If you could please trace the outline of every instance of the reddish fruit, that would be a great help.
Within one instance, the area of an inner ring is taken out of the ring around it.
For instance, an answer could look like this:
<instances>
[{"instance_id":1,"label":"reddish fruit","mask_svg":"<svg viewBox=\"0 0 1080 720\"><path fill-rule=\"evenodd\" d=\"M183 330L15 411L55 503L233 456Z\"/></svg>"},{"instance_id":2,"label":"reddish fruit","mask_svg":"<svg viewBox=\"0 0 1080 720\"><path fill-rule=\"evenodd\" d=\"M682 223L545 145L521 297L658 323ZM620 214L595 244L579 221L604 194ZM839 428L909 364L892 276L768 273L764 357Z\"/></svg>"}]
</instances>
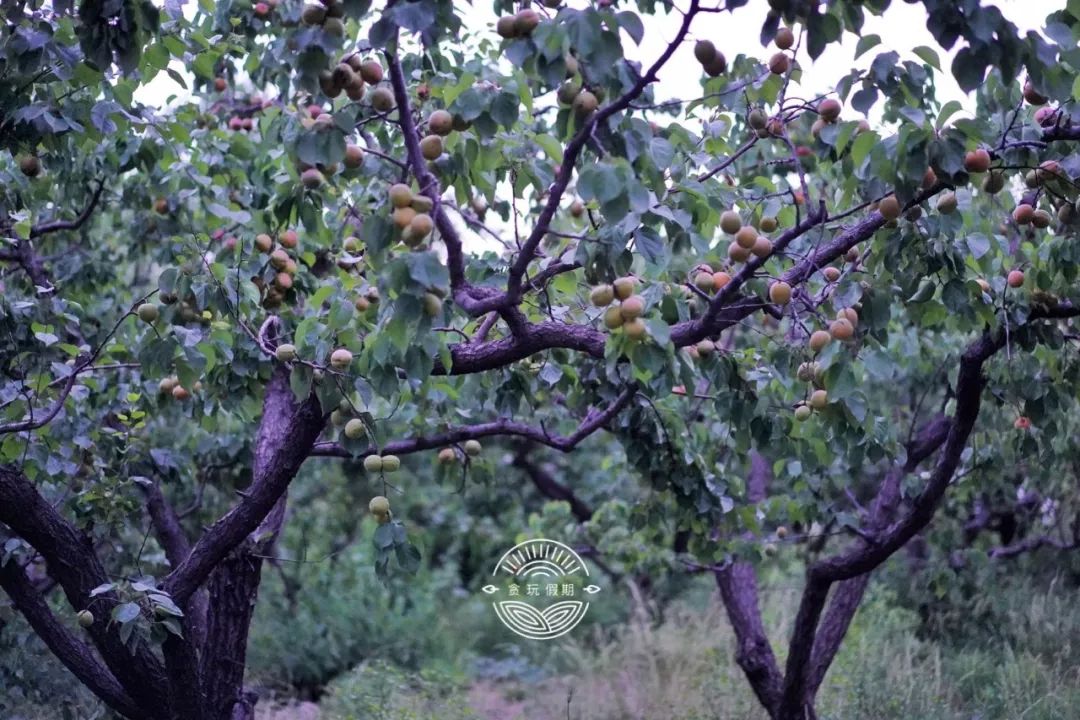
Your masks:
<instances>
[{"instance_id":1,"label":"reddish fruit","mask_svg":"<svg viewBox=\"0 0 1080 720\"><path fill-rule=\"evenodd\" d=\"M964 161L964 167L970 173L980 173L985 172L990 168L991 158L987 150L981 148L976 150L966 153Z\"/></svg>"},{"instance_id":2,"label":"reddish fruit","mask_svg":"<svg viewBox=\"0 0 1080 720\"><path fill-rule=\"evenodd\" d=\"M1021 203L1013 210L1013 220L1020 225L1025 225L1030 223L1034 217L1035 209L1029 204L1025 203Z\"/></svg>"},{"instance_id":3,"label":"reddish fruit","mask_svg":"<svg viewBox=\"0 0 1080 720\"><path fill-rule=\"evenodd\" d=\"M1007 282L1010 287L1015 288L1023 287L1025 277L1024 274L1021 270L1011 270L1007 276Z\"/></svg>"},{"instance_id":4,"label":"reddish fruit","mask_svg":"<svg viewBox=\"0 0 1080 720\"><path fill-rule=\"evenodd\" d=\"M1029 418L1025 416L1018 416L1014 422L1014 428L1023 431L1029 430L1031 426L1031 422Z\"/></svg>"},{"instance_id":5,"label":"reddish fruit","mask_svg":"<svg viewBox=\"0 0 1080 720\"><path fill-rule=\"evenodd\" d=\"M221 77L216 77L214 80L214 87L217 92L225 92L227 85L225 78Z\"/></svg>"}]
</instances>

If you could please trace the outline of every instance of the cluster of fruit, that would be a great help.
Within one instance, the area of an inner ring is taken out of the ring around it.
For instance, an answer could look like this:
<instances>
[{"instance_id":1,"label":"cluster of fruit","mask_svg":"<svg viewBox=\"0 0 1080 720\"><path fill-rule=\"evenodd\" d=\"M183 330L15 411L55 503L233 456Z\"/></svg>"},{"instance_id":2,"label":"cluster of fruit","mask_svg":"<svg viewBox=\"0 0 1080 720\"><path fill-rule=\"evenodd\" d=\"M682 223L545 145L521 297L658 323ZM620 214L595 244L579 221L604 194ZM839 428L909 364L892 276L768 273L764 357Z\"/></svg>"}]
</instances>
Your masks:
<instances>
[{"instance_id":1,"label":"cluster of fruit","mask_svg":"<svg viewBox=\"0 0 1080 720\"><path fill-rule=\"evenodd\" d=\"M188 400L191 396L192 392L182 386L179 380L175 375L161 379L159 382L159 393L179 401L183 401ZM202 386L201 382L196 382L193 387L193 391L197 392L201 390Z\"/></svg>"},{"instance_id":2,"label":"cluster of fruit","mask_svg":"<svg viewBox=\"0 0 1080 720\"><path fill-rule=\"evenodd\" d=\"M274 271L269 283L261 276L253 276L252 281L263 294L263 308L274 308L280 306L293 286L295 276L298 270L297 261L288 253L298 247L298 233L290 229L279 233L276 246L274 240L268 233L261 233L256 236L254 242L255 251L268 255L269 266Z\"/></svg>"},{"instance_id":3,"label":"cluster of fruit","mask_svg":"<svg viewBox=\"0 0 1080 720\"><path fill-rule=\"evenodd\" d=\"M722 231L735 237L728 247L728 258L734 262L746 262L753 256L764 258L772 254L772 243L767 237L758 234L758 230L751 225L744 225L738 212L729 209L721 215L720 226ZM764 232L771 232L765 228L776 229L776 220L772 218L762 218L759 224Z\"/></svg>"},{"instance_id":4,"label":"cluster of fruit","mask_svg":"<svg viewBox=\"0 0 1080 720\"><path fill-rule=\"evenodd\" d=\"M594 306L606 308L603 318L605 326L611 330L621 329L630 339L637 340L646 336L647 328L642 316L646 307L644 299L634 293L637 279L629 275L615 280L613 284L603 284L593 287L590 293L590 300ZM617 305L611 305L617 300L619 301Z\"/></svg>"},{"instance_id":5,"label":"cluster of fruit","mask_svg":"<svg viewBox=\"0 0 1080 720\"><path fill-rule=\"evenodd\" d=\"M439 463L445 465L455 464L457 461L457 456L453 448L447 447L440 450L437 457ZM469 439L463 445L463 449L465 454L470 457L477 457L482 451L482 447L480 441L473 439Z\"/></svg>"},{"instance_id":6,"label":"cluster of fruit","mask_svg":"<svg viewBox=\"0 0 1080 720\"><path fill-rule=\"evenodd\" d=\"M393 223L401 232L401 241L411 248L420 249L434 228L434 221L430 213L433 208L433 200L422 194L414 194L408 184L398 183L391 186L388 192L392 211L391 215Z\"/></svg>"},{"instance_id":7,"label":"cluster of fruit","mask_svg":"<svg viewBox=\"0 0 1080 720\"><path fill-rule=\"evenodd\" d=\"M345 32L344 15L344 4L339 0L324 0L320 3L310 3L305 5L302 11L301 20L304 25L311 26L320 26L324 32L339 37L343 37Z\"/></svg>"},{"instance_id":8,"label":"cluster of fruit","mask_svg":"<svg viewBox=\"0 0 1080 720\"><path fill-rule=\"evenodd\" d=\"M394 108L394 99L390 88L380 85L385 77L382 65L374 58L362 58L357 52L343 57L333 69L322 70L319 74L319 87L327 97L336 98L344 92L351 101L358 102L364 98L367 84L374 88L370 99L373 106L386 107L385 111L376 107L381 112L386 112Z\"/></svg>"},{"instance_id":9,"label":"cluster of fruit","mask_svg":"<svg viewBox=\"0 0 1080 720\"><path fill-rule=\"evenodd\" d=\"M540 22L540 15L531 8L523 8L514 15L500 16L496 22L496 31L503 39L512 39L530 36Z\"/></svg>"},{"instance_id":10,"label":"cluster of fruit","mask_svg":"<svg viewBox=\"0 0 1080 720\"><path fill-rule=\"evenodd\" d=\"M807 400L796 405L794 413L796 420L801 421L807 420L814 410L824 409L828 403L828 395L823 382L823 371L819 363L813 361L800 364L797 373L798 380L812 384L814 388Z\"/></svg>"}]
</instances>

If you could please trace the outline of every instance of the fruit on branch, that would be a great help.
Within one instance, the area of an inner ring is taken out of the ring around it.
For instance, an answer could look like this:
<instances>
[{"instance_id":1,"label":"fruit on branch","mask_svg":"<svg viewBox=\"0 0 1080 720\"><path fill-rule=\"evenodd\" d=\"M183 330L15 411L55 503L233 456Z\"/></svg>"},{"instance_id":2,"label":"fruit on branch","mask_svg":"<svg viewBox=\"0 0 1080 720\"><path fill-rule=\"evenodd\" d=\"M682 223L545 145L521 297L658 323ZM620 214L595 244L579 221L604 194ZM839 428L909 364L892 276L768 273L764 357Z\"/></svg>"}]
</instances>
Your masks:
<instances>
[{"instance_id":1,"label":"fruit on branch","mask_svg":"<svg viewBox=\"0 0 1080 720\"><path fill-rule=\"evenodd\" d=\"M720 290L732 281L730 274L724 271L718 271L713 273L713 288L716 292Z\"/></svg>"},{"instance_id":2,"label":"fruit on branch","mask_svg":"<svg viewBox=\"0 0 1080 720\"><path fill-rule=\"evenodd\" d=\"M270 263L276 270L284 270L288 263L289 257L287 253L282 249L279 248L273 251L270 256Z\"/></svg>"},{"instance_id":3,"label":"fruit on branch","mask_svg":"<svg viewBox=\"0 0 1080 720\"><path fill-rule=\"evenodd\" d=\"M1033 85L1029 79L1023 86L1023 98L1030 104L1036 106L1045 105L1049 101L1047 97L1040 94Z\"/></svg>"},{"instance_id":4,"label":"fruit on branch","mask_svg":"<svg viewBox=\"0 0 1080 720\"><path fill-rule=\"evenodd\" d=\"M769 239L763 236L758 236L755 241L754 245L752 246L751 251L754 255L760 258L768 257L772 253L773 245Z\"/></svg>"},{"instance_id":5,"label":"fruit on branch","mask_svg":"<svg viewBox=\"0 0 1080 720\"><path fill-rule=\"evenodd\" d=\"M369 512L375 517L379 524L384 524L390 521L390 505L389 500L385 497L380 495L372 498L369 502ZM382 469L382 465L381 459L377 456L368 456L364 462L366 468L369 458L375 458L379 460L379 470L372 470L372 473Z\"/></svg>"},{"instance_id":6,"label":"fruit on branch","mask_svg":"<svg viewBox=\"0 0 1080 720\"><path fill-rule=\"evenodd\" d=\"M831 336L827 331L821 330L817 330L812 333L809 340L809 346L812 351L816 353L821 351L831 340Z\"/></svg>"},{"instance_id":7,"label":"fruit on branch","mask_svg":"<svg viewBox=\"0 0 1080 720\"><path fill-rule=\"evenodd\" d=\"M812 414L812 410L807 404L800 404L795 409L794 416L797 421L802 422L810 418Z\"/></svg>"},{"instance_id":8,"label":"fruit on branch","mask_svg":"<svg viewBox=\"0 0 1080 720\"><path fill-rule=\"evenodd\" d=\"M790 49L794 45L795 39L794 33L791 28L782 27L778 29L774 38L774 42L778 49L782 51Z\"/></svg>"},{"instance_id":9,"label":"fruit on branch","mask_svg":"<svg viewBox=\"0 0 1080 720\"><path fill-rule=\"evenodd\" d=\"M613 289L615 297L621 301L630 297L633 293L637 282L635 277L631 276L625 276L615 279Z\"/></svg>"},{"instance_id":10,"label":"fruit on branch","mask_svg":"<svg viewBox=\"0 0 1080 720\"><path fill-rule=\"evenodd\" d=\"M282 247L289 249L295 249L298 244L298 233L294 230L290 229L284 231L279 234L278 240Z\"/></svg>"},{"instance_id":11,"label":"fruit on branch","mask_svg":"<svg viewBox=\"0 0 1080 720\"><path fill-rule=\"evenodd\" d=\"M938 211L943 214L951 214L957 209L957 198L954 192L946 192L938 199L937 206Z\"/></svg>"},{"instance_id":12,"label":"fruit on branch","mask_svg":"<svg viewBox=\"0 0 1080 720\"><path fill-rule=\"evenodd\" d=\"M183 401L190 398L190 391L178 384L172 388L171 393L173 398L179 401Z\"/></svg>"},{"instance_id":13,"label":"fruit on branch","mask_svg":"<svg viewBox=\"0 0 1080 720\"><path fill-rule=\"evenodd\" d=\"M420 147L422 156L427 160L432 161L437 159L443 152L443 143L442 138L438 135L432 134L426 136L421 140Z\"/></svg>"},{"instance_id":14,"label":"fruit on branch","mask_svg":"<svg viewBox=\"0 0 1080 720\"><path fill-rule=\"evenodd\" d=\"M781 281L776 281L769 288L768 294L771 302L780 305L785 305L790 302L792 294L792 288L787 282Z\"/></svg>"},{"instance_id":15,"label":"fruit on branch","mask_svg":"<svg viewBox=\"0 0 1080 720\"><path fill-rule=\"evenodd\" d=\"M1045 210L1039 209L1032 214L1031 223L1035 228L1044 229L1050 225L1052 218L1050 214Z\"/></svg>"},{"instance_id":16,"label":"fruit on branch","mask_svg":"<svg viewBox=\"0 0 1080 720\"><path fill-rule=\"evenodd\" d=\"M154 207L154 211L161 215L165 215L169 213L169 208L168 201L163 197L159 197L155 200Z\"/></svg>"},{"instance_id":17,"label":"fruit on branch","mask_svg":"<svg viewBox=\"0 0 1080 720\"><path fill-rule=\"evenodd\" d=\"M830 323L829 332L832 338L842 341L850 340L854 334L854 325L846 318L841 318Z\"/></svg>"},{"instance_id":18,"label":"fruit on branch","mask_svg":"<svg viewBox=\"0 0 1080 720\"><path fill-rule=\"evenodd\" d=\"M465 442L463 447L466 455L473 457L478 456L482 451L482 445L478 440L470 439Z\"/></svg>"},{"instance_id":19,"label":"fruit on branch","mask_svg":"<svg viewBox=\"0 0 1080 720\"><path fill-rule=\"evenodd\" d=\"M611 306L606 309L604 313L604 323L607 328L613 330L623 326L624 320L619 306Z\"/></svg>"},{"instance_id":20,"label":"fruit on branch","mask_svg":"<svg viewBox=\"0 0 1080 720\"><path fill-rule=\"evenodd\" d=\"M386 455L382 457L382 468L384 472L395 472L400 469L401 462L399 457L395 455Z\"/></svg>"},{"instance_id":21,"label":"fruit on branch","mask_svg":"<svg viewBox=\"0 0 1080 720\"><path fill-rule=\"evenodd\" d=\"M425 314L432 318L440 316L443 310L443 302L438 296L432 293L425 293L422 299L422 303Z\"/></svg>"},{"instance_id":22,"label":"fruit on branch","mask_svg":"<svg viewBox=\"0 0 1080 720\"><path fill-rule=\"evenodd\" d=\"M733 241L728 245L728 258L734 262L746 262L749 258L751 254L750 249L744 247Z\"/></svg>"},{"instance_id":23,"label":"fruit on branch","mask_svg":"<svg viewBox=\"0 0 1080 720\"><path fill-rule=\"evenodd\" d=\"M82 610L77 615L77 621L80 627L84 628L88 628L93 625L95 618L93 614L90 610Z\"/></svg>"},{"instance_id":24,"label":"fruit on branch","mask_svg":"<svg viewBox=\"0 0 1080 720\"><path fill-rule=\"evenodd\" d=\"M392 91L388 88L381 86L376 88L371 94L370 101L373 108L380 113L387 113L394 109L396 102Z\"/></svg>"},{"instance_id":25,"label":"fruit on branch","mask_svg":"<svg viewBox=\"0 0 1080 720\"><path fill-rule=\"evenodd\" d=\"M827 390L819 389L812 393L808 404L814 409L824 409L828 402Z\"/></svg>"},{"instance_id":26,"label":"fruit on branch","mask_svg":"<svg viewBox=\"0 0 1080 720\"><path fill-rule=\"evenodd\" d=\"M647 335L647 327L645 323L639 316L624 322L623 329L626 335L632 340L639 340Z\"/></svg>"},{"instance_id":27,"label":"fruit on branch","mask_svg":"<svg viewBox=\"0 0 1080 720\"><path fill-rule=\"evenodd\" d=\"M363 421L358 418L354 418L346 421L344 428L344 433L347 438L355 440L365 436L365 427Z\"/></svg>"},{"instance_id":28,"label":"fruit on branch","mask_svg":"<svg viewBox=\"0 0 1080 720\"><path fill-rule=\"evenodd\" d=\"M776 556L778 552L778 548L776 544L771 542L764 544L763 549L764 555L771 558Z\"/></svg>"},{"instance_id":29,"label":"fruit on branch","mask_svg":"<svg viewBox=\"0 0 1080 720\"><path fill-rule=\"evenodd\" d=\"M516 24L514 16L500 16L496 23L496 31L499 36L505 39L511 39L517 36Z\"/></svg>"},{"instance_id":30,"label":"fruit on branch","mask_svg":"<svg viewBox=\"0 0 1080 720\"><path fill-rule=\"evenodd\" d=\"M340 348L333 351L330 358L330 364L334 369L341 370L348 368L351 364L353 360L353 355L348 349Z\"/></svg>"},{"instance_id":31,"label":"fruit on branch","mask_svg":"<svg viewBox=\"0 0 1080 720\"><path fill-rule=\"evenodd\" d=\"M138 317L144 322L150 324L154 323L159 318L159 311L157 305L150 303L144 303L138 306L137 311Z\"/></svg>"},{"instance_id":32,"label":"fruit on branch","mask_svg":"<svg viewBox=\"0 0 1080 720\"><path fill-rule=\"evenodd\" d=\"M778 227L778 223L775 217L766 216L761 218L759 224L759 228L762 232L769 233L774 232Z\"/></svg>"},{"instance_id":33,"label":"fruit on branch","mask_svg":"<svg viewBox=\"0 0 1080 720\"><path fill-rule=\"evenodd\" d=\"M390 186L388 193L391 203L394 208L402 208L407 207L412 203L413 195L410 187L402 183L398 183Z\"/></svg>"},{"instance_id":34,"label":"fruit on branch","mask_svg":"<svg viewBox=\"0 0 1080 720\"><path fill-rule=\"evenodd\" d=\"M366 58L360 65L360 73L363 80L370 85L376 85L382 81L384 76L384 71L382 66L375 58Z\"/></svg>"},{"instance_id":35,"label":"fruit on branch","mask_svg":"<svg viewBox=\"0 0 1080 720\"><path fill-rule=\"evenodd\" d=\"M878 205L878 210L886 220L896 220L900 215L901 211L901 207L899 202L895 195L889 195L882 199Z\"/></svg>"},{"instance_id":36,"label":"fruit on branch","mask_svg":"<svg viewBox=\"0 0 1080 720\"><path fill-rule=\"evenodd\" d=\"M362 147L354 144L348 144L346 147L343 163L346 168L351 169L356 169L362 166L365 154Z\"/></svg>"},{"instance_id":37,"label":"fruit on branch","mask_svg":"<svg viewBox=\"0 0 1080 720\"><path fill-rule=\"evenodd\" d=\"M1035 211L1031 205L1026 203L1020 203L1014 210L1012 216L1014 221L1019 225L1025 225L1031 223L1034 217Z\"/></svg>"},{"instance_id":38,"label":"fruit on branch","mask_svg":"<svg viewBox=\"0 0 1080 720\"><path fill-rule=\"evenodd\" d=\"M711 272L697 272L693 278L693 282L696 287L704 292L708 292L712 290L714 285L713 277Z\"/></svg>"},{"instance_id":39,"label":"fruit on branch","mask_svg":"<svg viewBox=\"0 0 1080 720\"><path fill-rule=\"evenodd\" d=\"M447 447L440 450L437 456L438 461L440 464L447 465L452 464L456 462L456 454L452 448Z\"/></svg>"},{"instance_id":40,"label":"fruit on branch","mask_svg":"<svg viewBox=\"0 0 1080 720\"><path fill-rule=\"evenodd\" d=\"M991 162L991 158L987 150L981 148L966 153L964 160L964 168L970 173L982 173L988 170Z\"/></svg>"},{"instance_id":41,"label":"fruit on branch","mask_svg":"<svg viewBox=\"0 0 1080 720\"><path fill-rule=\"evenodd\" d=\"M857 326L859 320L857 311L852 306L838 310L837 315L837 319L846 319L851 324L853 328Z\"/></svg>"},{"instance_id":42,"label":"fruit on branch","mask_svg":"<svg viewBox=\"0 0 1080 720\"><path fill-rule=\"evenodd\" d=\"M975 280L980 287L981 291L988 294L992 292L992 288L989 282L982 278L979 278Z\"/></svg>"},{"instance_id":43,"label":"fruit on branch","mask_svg":"<svg viewBox=\"0 0 1080 720\"><path fill-rule=\"evenodd\" d=\"M787 73L790 68L790 59L788 55L782 52L778 52L771 57L768 64L770 72L777 75L782 75Z\"/></svg>"},{"instance_id":44,"label":"fruit on branch","mask_svg":"<svg viewBox=\"0 0 1080 720\"><path fill-rule=\"evenodd\" d=\"M818 106L818 112L821 118L828 123L836 122L840 115L842 108L841 104L838 100L831 98L825 98Z\"/></svg>"},{"instance_id":45,"label":"fruit on branch","mask_svg":"<svg viewBox=\"0 0 1080 720\"><path fill-rule=\"evenodd\" d=\"M820 365L816 362L804 362L799 365L797 372L798 379L804 382L813 382L820 372Z\"/></svg>"},{"instance_id":46,"label":"fruit on branch","mask_svg":"<svg viewBox=\"0 0 1080 720\"><path fill-rule=\"evenodd\" d=\"M990 172L983 178L981 186L983 191L989 194L995 194L999 192L1004 188L1005 182L1005 176L1001 171L995 170Z\"/></svg>"},{"instance_id":47,"label":"fruit on branch","mask_svg":"<svg viewBox=\"0 0 1080 720\"><path fill-rule=\"evenodd\" d=\"M611 304L615 296L612 286L606 284L602 284L593 288L590 293L590 300L593 305L597 307L605 307Z\"/></svg>"},{"instance_id":48,"label":"fruit on branch","mask_svg":"<svg viewBox=\"0 0 1080 720\"><path fill-rule=\"evenodd\" d=\"M41 163L39 158L35 155L31 154L20 156L19 161L19 169L26 177L35 178L41 173Z\"/></svg>"},{"instance_id":49,"label":"fruit on branch","mask_svg":"<svg viewBox=\"0 0 1080 720\"><path fill-rule=\"evenodd\" d=\"M783 540L788 536L789 532L786 526L781 525L776 528L775 533L777 538Z\"/></svg>"},{"instance_id":50,"label":"fruit on branch","mask_svg":"<svg viewBox=\"0 0 1080 720\"><path fill-rule=\"evenodd\" d=\"M785 124L782 118L778 117L770 119L765 130L769 136L776 137L782 137L785 132Z\"/></svg>"},{"instance_id":51,"label":"fruit on branch","mask_svg":"<svg viewBox=\"0 0 1080 720\"><path fill-rule=\"evenodd\" d=\"M585 205L580 199L576 199L570 204L569 211L572 217L579 218L583 216L585 212Z\"/></svg>"},{"instance_id":52,"label":"fruit on branch","mask_svg":"<svg viewBox=\"0 0 1080 720\"><path fill-rule=\"evenodd\" d=\"M278 346L275 352L276 359L282 362L290 362L296 359L297 353L295 346L291 344L286 343Z\"/></svg>"},{"instance_id":53,"label":"fruit on branch","mask_svg":"<svg viewBox=\"0 0 1080 720\"><path fill-rule=\"evenodd\" d=\"M517 13L513 19L513 24L515 35L520 36L528 36L533 32L540 22L540 16L536 11L530 8L524 8Z\"/></svg>"},{"instance_id":54,"label":"fruit on branch","mask_svg":"<svg viewBox=\"0 0 1080 720\"><path fill-rule=\"evenodd\" d=\"M328 17L323 23L323 31L336 37L343 37L345 32L345 26L343 20L337 17Z\"/></svg>"},{"instance_id":55,"label":"fruit on branch","mask_svg":"<svg viewBox=\"0 0 1080 720\"><path fill-rule=\"evenodd\" d=\"M1013 288L1019 288L1023 286L1025 278L1023 271L1019 270L1011 270L1007 276L1007 284Z\"/></svg>"},{"instance_id":56,"label":"fruit on branch","mask_svg":"<svg viewBox=\"0 0 1080 720\"><path fill-rule=\"evenodd\" d=\"M620 312L624 320L630 320L638 318L644 313L645 305L643 298L637 295L633 295L622 302L620 306Z\"/></svg>"},{"instance_id":57,"label":"fruit on branch","mask_svg":"<svg viewBox=\"0 0 1080 720\"><path fill-rule=\"evenodd\" d=\"M428 119L428 129L433 133L440 136L444 136L449 135L453 128L453 117L448 111L441 109L433 111Z\"/></svg>"},{"instance_id":58,"label":"fruit on branch","mask_svg":"<svg viewBox=\"0 0 1080 720\"><path fill-rule=\"evenodd\" d=\"M178 379L174 377L168 377L160 379L159 383L159 392L163 394L168 394L172 392L172 389L178 385Z\"/></svg>"},{"instance_id":59,"label":"fruit on branch","mask_svg":"<svg viewBox=\"0 0 1080 720\"><path fill-rule=\"evenodd\" d=\"M321 25L326 18L326 8L320 4L311 3L304 6L301 16L301 21L306 25Z\"/></svg>"},{"instance_id":60,"label":"fruit on branch","mask_svg":"<svg viewBox=\"0 0 1080 720\"><path fill-rule=\"evenodd\" d=\"M383 468L382 456L373 454L365 457L363 463L364 468L367 472L372 473L381 472Z\"/></svg>"},{"instance_id":61,"label":"fruit on branch","mask_svg":"<svg viewBox=\"0 0 1080 720\"><path fill-rule=\"evenodd\" d=\"M417 213L412 207L399 207L393 211L392 216L393 221L399 229L404 230L410 226Z\"/></svg>"},{"instance_id":62,"label":"fruit on branch","mask_svg":"<svg viewBox=\"0 0 1080 720\"><path fill-rule=\"evenodd\" d=\"M739 232L742 227L742 223L740 215L735 210L728 210L721 215L720 224L721 229L726 233L730 235L734 235Z\"/></svg>"},{"instance_id":63,"label":"fruit on branch","mask_svg":"<svg viewBox=\"0 0 1080 720\"><path fill-rule=\"evenodd\" d=\"M740 246L748 250L753 248L758 236L756 229L748 225L740 228L735 235L735 242Z\"/></svg>"},{"instance_id":64,"label":"fruit on branch","mask_svg":"<svg viewBox=\"0 0 1080 720\"><path fill-rule=\"evenodd\" d=\"M572 104L572 108L579 114L585 116L589 115L597 109L599 102L597 96L592 92L588 90L583 90L574 97Z\"/></svg>"},{"instance_id":65,"label":"fruit on branch","mask_svg":"<svg viewBox=\"0 0 1080 720\"><path fill-rule=\"evenodd\" d=\"M710 41L706 39L696 41L694 48L694 55L698 62L703 66L707 65L715 59L717 50L714 44Z\"/></svg>"},{"instance_id":66,"label":"fruit on branch","mask_svg":"<svg viewBox=\"0 0 1080 720\"><path fill-rule=\"evenodd\" d=\"M324 183L324 176L318 169L310 168L301 173L301 181L304 187L310 190L319 188Z\"/></svg>"}]
</instances>

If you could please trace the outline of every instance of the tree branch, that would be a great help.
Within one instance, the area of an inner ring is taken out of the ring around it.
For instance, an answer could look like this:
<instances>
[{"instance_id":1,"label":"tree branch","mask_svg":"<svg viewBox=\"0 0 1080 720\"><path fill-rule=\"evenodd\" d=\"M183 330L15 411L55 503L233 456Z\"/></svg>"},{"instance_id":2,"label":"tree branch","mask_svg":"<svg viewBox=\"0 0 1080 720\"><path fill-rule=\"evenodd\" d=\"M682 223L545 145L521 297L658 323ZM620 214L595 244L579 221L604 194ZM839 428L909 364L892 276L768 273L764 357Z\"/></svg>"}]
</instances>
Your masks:
<instances>
[{"instance_id":1,"label":"tree branch","mask_svg":"<svg viewBox=\"0 0 1080 720\"><path fill-rule=\"evenodd\" d=\"M1080 549L1080 541L1066 542L1044 535L1034 537L1009 545L992 548L988 553L991 558L1004 559L1013 558L1026 553L1033 552L1045 547L1050 547L1062 551L1068 551Z\"/></svg>"},{"instance_id":2,"label":"tree branch","mask_svg":"<svg viewBox=\"0 0 1080 720\"><path fill-rule=\"evenodd\" d=\"M126 692L114 676L99 661L92 648L74 636L53 614L48 604L35 588L23 569L16 561L12 560L0 567L0 585L37 635L64 666L74 674L82 683L111 708L123 715L134 719L151 718L150 714L144 712Z\"/></svg>"},{"instance_id":3,"label":"tree branch","mask_svg":"<svg viewBox=\"0 0 1080 720\"><path fill-rule=\"evenodd\" d=\"M582 441L602 427L626 407L637 391L637 384L631 384L603 411L590 410L574 432L567 436L553 435L544 430L503 417L489 422L452 428L438 434L387 443L382 448L370 447L359 453L352 453L336 443L331 442L315 443L310 455L314 457L328 457L357 458L380 452L384 454L406 455L490 436L511 436L525 438L563 452L570 452Z\"/></svg>"},{"instance_id":4,"label":"tree branch","mask_svg":"<svg viewBox=\"0 0 1080 720\"><path fill-rule=\"evenodd\" d=\"M99 179L97 187L83 211L73 221L54 221L31 227L30 238L34 238L57 231L78 229L89 219L95 208L103 191L104 179Z\"/></svg>"},{"instance_id":5,"label":"tree branch","mask_svg":"<svg viewBox=\"0 0 1080 720\"><path fill-rule=\"evenodd\" d=\"M593 516L593 509L578 497L571 488L560 482L553 476L538 464L528 457L527 448L521 448L515 455L512 462L513 466L521 469L527 474L534 485L541 494L548 498L567 502L574 517L581 523L587 522Z\"/></svg>"}]
</instances>

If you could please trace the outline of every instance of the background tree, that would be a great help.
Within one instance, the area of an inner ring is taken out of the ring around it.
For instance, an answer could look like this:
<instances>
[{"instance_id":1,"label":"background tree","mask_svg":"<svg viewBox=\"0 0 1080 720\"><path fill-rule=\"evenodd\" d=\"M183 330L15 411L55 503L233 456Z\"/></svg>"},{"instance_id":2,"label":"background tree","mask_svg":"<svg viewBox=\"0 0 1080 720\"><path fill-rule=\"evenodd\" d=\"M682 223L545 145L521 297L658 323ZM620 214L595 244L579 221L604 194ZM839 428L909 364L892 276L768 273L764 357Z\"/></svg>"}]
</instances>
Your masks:
<instances>
[{"instance_id":1,"label":"background tree","mask_svg":"<svg viewBox=\"0 0 1080 720\"><path fill-rule=\"evenodd\" d=\"M288 515L288 487L308 458L342 458L371 481L377 573L388 583L422 560L395 508L415 463L440 462L443 476L472 487L511 463L596 532L599 554L626 550L599 530L615 519L692 570L713 572L739 643L737 658L767 714L778 719L814 717L814 699L875 569L924 530L953 486L1038 457L1035 493L1076 506L1066 480L1078 380L1074 338L1079 117L1074 110L1080 15L1072 5L1048 18L1045 36L1023 36L995 10L927 0L928 26L944 49L962 43L950 70L965 90L977 90L977 117L956 119L960 106L935 100L938 52L920 47L918 64L887 50L822 97L797 97L804 62L861 25L866 8L856 3L771 2L762 58L727 58L709 23L742 3L520 8L499 1L496 30L469 31L452 2L341 2L321 4L224 2L185 14L177 4L15 4L5 17L0 122L11 160L3 166L4 253L0 521L5 540L0 584L36 633L78 680L123 717L250 718L257 696L243 685L248 631L263 570ZM599 511L529 458L537 445L568 454L601 429L612 434L651 494L619 486ZM754 568L789 543L806 543L807 576L783 669L764 634ZM657 102L653 83L681 44L692 43L703 74L701 98ZM640 41L651 15L677 17L679 29L665 51L642 66L624 59L624 43ZM1064 513L1051 533L1030 533L995 554L1077 545L1077 518ZM191 98L154 108L135 102L135 91L162 71L193 90ZM476 237L495 242L500 252L472 252ZM883 120L875 130L861 115L878 106ZM492 438L513 452L491 458Z\"/></svg>"}]
</instances>

